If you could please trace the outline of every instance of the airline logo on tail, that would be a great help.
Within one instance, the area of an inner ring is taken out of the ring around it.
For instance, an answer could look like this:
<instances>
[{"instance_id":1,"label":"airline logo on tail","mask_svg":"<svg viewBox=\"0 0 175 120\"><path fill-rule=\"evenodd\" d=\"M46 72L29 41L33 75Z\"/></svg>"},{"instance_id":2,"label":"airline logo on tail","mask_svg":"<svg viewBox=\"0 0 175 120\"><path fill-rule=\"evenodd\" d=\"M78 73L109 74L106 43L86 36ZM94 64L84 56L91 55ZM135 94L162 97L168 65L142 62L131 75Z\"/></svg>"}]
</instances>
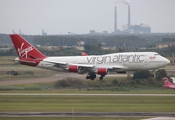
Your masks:
<instances>
[{"instance_id":1,"label":"airline logo on tail","mask_svg":"<svg viewBox=\"0 0 175 120\"><path fill-rule=\"evenodd\" d=\"M44 55L39 51L32 45L23 38L20 36L16 34L13 34L11 35L10 36L14 45L15 49L18 54L19 58L23 58L24 60L24 58L29 60L30 59L34 59L38 58L43 59L47 57Z\"/></svg>"},{"instance_id":2,"label":"airline logo on tail","mask_svg":"<svg viewBox=\"0 0 175 120\"><path fill-rule=\"evenodd\" d=\"M24 44L25 43L22 43L20 48L17 49L19 50L17 50L19 54L19 57L22 58L25 56L26 59L27 57L28 52L32 51L34 49L32 48L34 47L30 46L26 48L23 48Z\"/></svg>"}]
</instances>

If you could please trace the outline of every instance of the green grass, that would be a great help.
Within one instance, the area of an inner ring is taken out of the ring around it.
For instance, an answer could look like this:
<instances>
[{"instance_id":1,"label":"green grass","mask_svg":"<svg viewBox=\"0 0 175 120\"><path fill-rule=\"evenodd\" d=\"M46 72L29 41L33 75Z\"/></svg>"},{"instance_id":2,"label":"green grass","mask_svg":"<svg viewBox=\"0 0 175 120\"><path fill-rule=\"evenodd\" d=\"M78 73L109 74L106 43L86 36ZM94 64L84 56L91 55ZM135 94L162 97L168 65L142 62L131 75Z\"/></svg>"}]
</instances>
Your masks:
<instances>
[{"instance_id":1,"label":"green grass","mask_svg":"<svg viewBox=\"0 0 175 120\"><path fill-rule=\"evenodd\" d=\"M11 65L15 62L11 60L13 60L18 56L1 56L0 59L0 65L8 64Z\"/></svg>"},{"instance_id":2,"label":"green grass","mask_svg":"<svg viewBox=\"0 0 175 120\"><path fill-rule=\"evenodd\" d=\"M171 89L164 89L166 88L158 89L140 89L124 91L118 91L102 90L96 90L84 89L78 90L80 89L59 89L57 90L53 89L47 90L49 89L45 90L47 89L41 90L42 89L38 90L33 90L29 88L37 88L35 87L42 88L49 88L50 85L51 87L53 83L37 83L35 84L30 84L18 85L14 85L3 87L5 86L0 87L0 89L4 88L4 90L1 90L0 93L52 93L50 94L54 93L75 94L175 94L175 90ZM10 88L28 88L31 90L14 90L16 89L12 90L13 89L9 90L7 90Z\"/></svg>"},{"instance_id":3,"label":"green grass","mask_svg":"<svg viewBox=\"0 0 175 120\"><path fill-rule=\"evenodd\" d=\"M11 60L13 60L17 57L15 56L1 56L0 59L0 80L5 80L22 79L31 78L42 77L52 75L56 73L56 71L52 71L39 68L27 66L26 65L14 64L15 62ZM20 74L16 76L10 75L7 74L8 71L15 71L19 73ZM34 72L34 75L25 75L23 74L27 71L31 71Z\"/></svg>"},{"instance_id":4,"label":"green grass","mask_svg":"<svg viewBox=\"0 0 175 120\"><path fill-rule=\"evenodd\" d=\"M21 79L36 78L41 77L39 78L48 76L58 73L55 71L47 70L39 68L27 66L21 65L12 65L8 66L0 66L0 80L12 80ZM6 73L9 71L15 71L19 74L17 75L10 75ZM29 75L25 73L28 72L33 72L33 75Z\"/></svg>"},{"instance_id":5,"label":"green grass","mask_svg":"<svg viewBox=\"0 0 175 120\"><path fill-rule=\"evenodd\" d=\"M15 96L17 95L9 96L5 96L5 95L0 97L0 111L3 112L54 112L72 112L72 107L74 110L74 112L134 112L175 112L175 97L166 97L146 96L95 96L31 96Z\"/></svg>"}]
</instances>

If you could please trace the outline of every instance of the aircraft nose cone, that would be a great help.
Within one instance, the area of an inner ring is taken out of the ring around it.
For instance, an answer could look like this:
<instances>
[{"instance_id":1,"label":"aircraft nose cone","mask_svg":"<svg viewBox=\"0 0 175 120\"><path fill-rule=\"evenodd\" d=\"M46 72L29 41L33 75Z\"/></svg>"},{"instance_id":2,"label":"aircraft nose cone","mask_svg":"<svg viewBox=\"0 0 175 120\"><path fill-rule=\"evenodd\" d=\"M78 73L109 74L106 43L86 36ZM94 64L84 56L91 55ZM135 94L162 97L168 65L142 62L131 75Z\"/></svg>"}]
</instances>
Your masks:
<instances>
[{"instance_id":1,"label":"aircraft nose cone","mask_svg":"<svg viewBox=\"0 0 175 120\"><path fill-rule=\"evenodd\" d=\"M170 65L170 60L166 59L167 66L169 63Z\"/></svg>"}]
</instances>

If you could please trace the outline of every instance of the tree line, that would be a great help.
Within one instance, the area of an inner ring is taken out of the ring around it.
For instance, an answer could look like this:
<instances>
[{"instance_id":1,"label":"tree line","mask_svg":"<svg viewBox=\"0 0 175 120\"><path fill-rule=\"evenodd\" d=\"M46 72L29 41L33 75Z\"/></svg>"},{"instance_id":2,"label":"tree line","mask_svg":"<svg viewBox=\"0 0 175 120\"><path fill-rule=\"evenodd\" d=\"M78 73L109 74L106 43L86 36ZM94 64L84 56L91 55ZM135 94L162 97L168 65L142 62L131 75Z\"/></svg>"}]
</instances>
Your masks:
<instances>
[{"instance_id":1,"label":"tree line","mask_svg":"<svg viewBox=\"0 0 175 120\"><path fill-rule=\"evenodd\" d=\"M132 52L141 51L152 51L157 52L162 55L166 57L170 57L175 51L175 46L167 47L169 48L159 49L155 49L156 44L159 43L171 42L175 42L175 36L174 34L170 35L160 35L153 34L149 35L106 35L108 36L102 35L50 35L46 36L34 35L36 36L30 35L23 35L24 38L34 45L49 46L60 46L60 50L47 50L40 48L38 49L45 54L50 56L53 55L59 56L72 55L80 55L80 51L73 48L68 49L61 47L64 46L77 46L78 41L84 41L85 43L84 48L86 53L91 55L96 54L105 54L119 52L129 52L134 51ZM10 45L11 46L13 46L11 41L9 35L0 34L0 48L6 48ZM4 51L0 49L0 55L3 56L12 56L16 55L14 48L13 49L6 51ZM102 49L102 47L116 47L116 49L110 49L106 50ZM148 49L140 49L142 48L150 48Z\"/></svg>"}]
</instances>

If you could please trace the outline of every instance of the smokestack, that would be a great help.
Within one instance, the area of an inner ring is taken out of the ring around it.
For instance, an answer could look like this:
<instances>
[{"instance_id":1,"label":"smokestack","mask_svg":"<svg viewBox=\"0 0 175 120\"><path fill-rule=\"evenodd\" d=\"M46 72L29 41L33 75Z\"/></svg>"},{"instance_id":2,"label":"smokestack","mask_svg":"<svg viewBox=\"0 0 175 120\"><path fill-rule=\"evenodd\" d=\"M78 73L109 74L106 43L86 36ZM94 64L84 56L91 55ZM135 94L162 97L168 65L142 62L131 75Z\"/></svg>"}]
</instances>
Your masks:
<instances>
[{"instance_id":1,"label":"smokestack","mask_svg":"<svg viewBox=\"0 0 175 120\"><path fill-rule=\"evenodd\" d=\"M114 10L114 32L117 32L117 7L115 5Z\"/></svg>"},{"instance_id":2,"label":"smokestack","mask_svg":"<svg viewBox=\"0 0 175 120\"><path fill-rule=\"evenodd\" d=\"M130 5L128 5L128 33L130 33L131 28L131 24L130 11Z\"/></svg>"}]
</instances>

